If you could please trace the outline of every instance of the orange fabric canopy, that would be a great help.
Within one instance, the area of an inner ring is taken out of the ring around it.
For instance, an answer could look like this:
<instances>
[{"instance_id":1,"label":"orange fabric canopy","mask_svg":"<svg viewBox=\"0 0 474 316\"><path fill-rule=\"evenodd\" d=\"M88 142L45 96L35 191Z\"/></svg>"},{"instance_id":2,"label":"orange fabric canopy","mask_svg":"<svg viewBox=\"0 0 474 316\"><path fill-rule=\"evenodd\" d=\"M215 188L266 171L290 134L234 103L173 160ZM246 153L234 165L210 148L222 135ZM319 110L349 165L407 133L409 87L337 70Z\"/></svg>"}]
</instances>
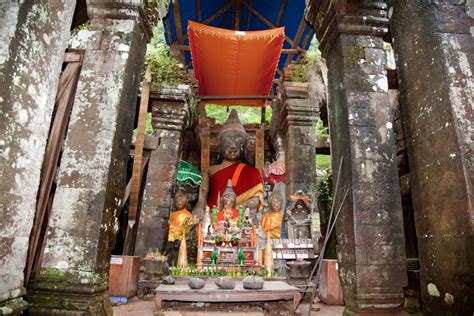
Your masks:
<instances>
[{"instance_id":1,"label":"orange fabric canopy","mask_svg":"<svg viewBox=\"0 0 474 316\"><path fill-rule=\"evenodd\" d=\"M284 27L260 31L254 31L246 32L217 28L197 23L192 21L188 21L188 33L195 76L199 83L199 95L204 96L268 96L271 87L280 55L284 38ZM250 105L264 106L265 100L212 100L207 103Z\"/></svg>"}]
</instances>

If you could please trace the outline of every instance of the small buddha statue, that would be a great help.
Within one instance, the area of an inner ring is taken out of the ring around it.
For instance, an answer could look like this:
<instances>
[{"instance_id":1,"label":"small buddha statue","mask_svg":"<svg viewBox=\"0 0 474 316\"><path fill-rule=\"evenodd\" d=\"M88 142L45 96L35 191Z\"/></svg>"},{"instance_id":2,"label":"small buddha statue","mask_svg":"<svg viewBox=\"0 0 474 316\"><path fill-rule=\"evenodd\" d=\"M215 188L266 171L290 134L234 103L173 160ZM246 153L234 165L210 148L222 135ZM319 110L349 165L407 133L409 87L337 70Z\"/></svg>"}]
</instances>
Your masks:
<instances>
[{"instance_id":1,"label":"small buddha statue","mask_svg":"<svg viewBox=\"0 0 474 316\"><path fill-rule=\"evenodd\" d=\"M283 199L281 194L278 189L274 189L269 199L269 204L270 210L266 213L262 219L260 224L263 230L273 239L281 239L281 227L283 216L282 207L283 209Z\"/></svg>"},{"instance_id":2,"label":"small buddha statue","mask_svg":"<svg viewBox=\"0 0 474 316\"><path fill-rule=\"evenodd\" d=\"M177 255L177 250L178 252L180 242L186 234L187 230L190 229L193 223L193 217L191 212L187 210L188 196L183 190L179 189L176 193L174 198L175 210L170 216L169 221L169 227L168 238L167 251L169 254L170 264L173 265L176 263Z\"/></svg>"},{"instance_id":3,"label":"small buddha statue","mask_svg":"<svg viewBox=\"0 0 474 316\"><path fill-rule=\"evenodd\" d=\"M226 187L222 195L220 205L221 209L217 213L217 218L216 216L217 223L224 221L228 223L232 221L233 222L237 222L239 218L240 213L235 207L236 199L236 195L233 189L232 184L230 179L229 179Z\"/></svg>"},{"instance_id":4,"label":"small buddha statue","mask_svg":"<svg viewBox=\"0 0 474 316\"><path fill-rule=\"evenodd\" d=\"M290 199L291 203L287 207L287 211L285 219L286 221L288 236L288 238L293 239L312 239L311 226L311 200L309 196L298 190L295 195L290 195Z\"/></svg>"},{"instance_id":5,"label":"small buddha statue","mask_svg":"<svg viewBox=\"0 0 474 316\"><path fill-rule=\"evenodd\" d=\"M190 211L188 211L186 207L188 202L188 198L186 193L182 190L178 190L175 195L174 201L176 210L171 215L169 221L169 228L168 241L172 242L176 240L181 240L183 233L190 227L185 227L192 224L193 217Z\"/></svg>"}]
</instances>

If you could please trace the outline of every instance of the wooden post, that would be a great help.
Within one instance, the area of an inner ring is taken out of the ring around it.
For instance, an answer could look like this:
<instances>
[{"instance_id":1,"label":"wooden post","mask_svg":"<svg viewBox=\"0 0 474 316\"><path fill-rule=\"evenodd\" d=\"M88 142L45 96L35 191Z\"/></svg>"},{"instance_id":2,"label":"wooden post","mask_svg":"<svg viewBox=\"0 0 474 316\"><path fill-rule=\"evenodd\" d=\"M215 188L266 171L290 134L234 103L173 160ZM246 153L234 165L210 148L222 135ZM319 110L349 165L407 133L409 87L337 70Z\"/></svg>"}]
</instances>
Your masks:
<instances>
[{"instance_id":1,"label":"wooden post","mask_svg":"<svg viewBox=\"0 0 474 316\"><path fill-rule=\"evenodd\" d=\"M137 133L135 144L133 166L131 183L130 204L128 215L128 223L123 252L124 256L131 254L132 234L131 232L136 222L139 199L141 184L141 175L143 151L145 137L146 119L148 110L148 106L151 78L151 69L148 67L145 74L145 79L142 84L142 93L140 103L138 122Z\"/></svg>"},{"instance_id":2,"label":"wooden post","mask_svg":"<svg viewBox=\"0 0 474 316\"><path fill-rule=\"evenodd\" d=\"M70 114L72 110L74 97L82 63L83 53L75 52L67 52L64 58L64 63L67 63L66 67L61 74L56 99L56 112L53 123L50 130L41 172L41 179L36 207L36 213L31 235L25 274L25 285L28 282L32 271L35 271L35 279L39 272L43 253L47 238L46 229L48 225L53 196L52 191L57 165L64 141L64 136L67 130Z\"/></svg>"},{"instance_id":3,"label":"wooden post","mask_svg":"<svg viewBox=\"0 0 474 316\"><path fill-rule=\"evenodd\" d=\"M205 127L201 129L201 136L200 134L201 140L201 173L203 174L207 174L209 170L210 162L210 132L209 128Z\"/></svg>"},{"instance_id":4,"label":"wooden post","mask_svg":"<svg viewBox=\"0 0 474 316\"><path fill-rule=\"evenodd\" d=\"M255 166L260 172L262 175L264 164L264 127L257 129L256 128L255 155Z\"/></svg>"}]
</instances>

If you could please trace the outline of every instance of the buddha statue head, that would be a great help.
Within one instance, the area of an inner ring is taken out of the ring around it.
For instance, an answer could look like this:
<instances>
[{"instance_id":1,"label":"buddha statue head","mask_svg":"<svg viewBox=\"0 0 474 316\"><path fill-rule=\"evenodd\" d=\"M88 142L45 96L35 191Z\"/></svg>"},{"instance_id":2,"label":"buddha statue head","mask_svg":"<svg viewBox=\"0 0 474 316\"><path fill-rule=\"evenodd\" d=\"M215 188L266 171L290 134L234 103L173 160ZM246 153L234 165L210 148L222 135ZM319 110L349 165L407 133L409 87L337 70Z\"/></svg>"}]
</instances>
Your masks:
<instances>
[{"instance_id":1,"label":"buddha statue head","mask_svg":"<svg viewBox=\"0 0 474 316\"><path fill-rule=\"evenodd\" d=\"M283 198L281 192L276 188L275 188L269 198L269 203L270 211L281 211L283 207Z\"/></svg>"},{"instance_id":2,"label":"buddha statue head","mask_svg":"<svg viewBox=\"0 0 474 316\"><path fill-rule=\"evenodd\" d=\"M219 154L224 160L233 161L241 161L245 159L245 151L247 143L247 135L245 130L243 126L240 121L236 111L232 110L220 133L218 137L219 143Z\"/></svg>"},{"instance_id":3,"label":"buddha statue head","mask_svg":"<svg viewBox=\"0 0 474 316\"><path fill-rule=\"evenodd\" d=\"M181 210L187 207L188 199L187 193L184 190L180 189L179 188L175 194L175 196L174 201L176 210Z\"/></svg>"}]
</instances>

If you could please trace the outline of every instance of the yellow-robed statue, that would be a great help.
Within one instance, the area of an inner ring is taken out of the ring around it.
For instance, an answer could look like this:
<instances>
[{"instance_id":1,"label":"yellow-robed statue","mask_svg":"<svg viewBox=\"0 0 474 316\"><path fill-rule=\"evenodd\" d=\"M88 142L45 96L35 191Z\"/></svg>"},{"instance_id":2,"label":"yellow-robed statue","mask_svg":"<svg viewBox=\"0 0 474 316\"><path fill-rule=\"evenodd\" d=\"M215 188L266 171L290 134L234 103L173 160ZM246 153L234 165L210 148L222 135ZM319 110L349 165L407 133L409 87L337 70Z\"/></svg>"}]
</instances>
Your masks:
<instances>
[{"instance_id":1,"label":"yellow-robed statue","mask_svg":"<svg viewBox=\"0 0 474 316\"><path fill-rule=\"evenodd\" d=\"M187 195L184 191L178 190L175 196L175 203L176 211L170 215L169 223L169 227L168 242L172 242L176 240L182 240L183 235L186 231L192 224L193 217L190 211L189 212L186 208L188 200Z\"/></svg>"},{"instance_id":2,"label":"yellow-robed statue","mask_svg":"<svg viewBox=\"0 0 474 316\"><path fill-rule=\"evenodd\" d=\"M281 227L283 216L282 208L283 206L283 199L281 193L276 189L274 189L269 199L269 203L270 209L264 216L261 221L260 224L263 230L269 235L271 239L281 239Z\"/></svg>"}]
</instances>

